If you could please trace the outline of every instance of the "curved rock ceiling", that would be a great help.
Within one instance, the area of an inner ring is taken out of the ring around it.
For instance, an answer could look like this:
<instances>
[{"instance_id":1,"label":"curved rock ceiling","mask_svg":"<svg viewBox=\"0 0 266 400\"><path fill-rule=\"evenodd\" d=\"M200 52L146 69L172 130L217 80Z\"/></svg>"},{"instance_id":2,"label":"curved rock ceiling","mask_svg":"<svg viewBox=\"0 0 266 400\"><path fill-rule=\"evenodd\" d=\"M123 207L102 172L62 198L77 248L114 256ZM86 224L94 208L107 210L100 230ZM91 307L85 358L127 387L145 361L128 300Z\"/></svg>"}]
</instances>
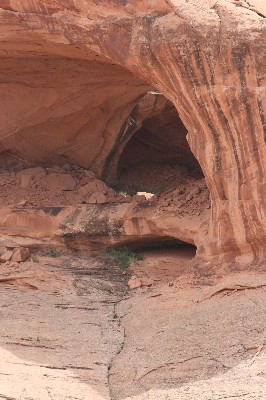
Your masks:
<instances>
[{"instance_id":1,"label":"curved rock ceiling","mask_svg":"<svg viewBox=\"0 0 266 400\"><path fill-rule=\"evenodd\" d=\"M241 1L233 0L157 0L106 1L62 0L3 0L0 6L0 61L1 103L0 140L2 149L10 149L28 158L40 160L52 160L59 163L69 160L91 168L100 176L106 158L112 149L124 123L144 94L155 87L175 105L188 133L189 144L203 171L211 194L212 204L209 232L200 251L207 256L218 256L225 260L233 257L250 262L265 257L266 222L265 179L266 96L265 77L266 51L266 9L258 0Z\"/></svg>"}]
</instances>

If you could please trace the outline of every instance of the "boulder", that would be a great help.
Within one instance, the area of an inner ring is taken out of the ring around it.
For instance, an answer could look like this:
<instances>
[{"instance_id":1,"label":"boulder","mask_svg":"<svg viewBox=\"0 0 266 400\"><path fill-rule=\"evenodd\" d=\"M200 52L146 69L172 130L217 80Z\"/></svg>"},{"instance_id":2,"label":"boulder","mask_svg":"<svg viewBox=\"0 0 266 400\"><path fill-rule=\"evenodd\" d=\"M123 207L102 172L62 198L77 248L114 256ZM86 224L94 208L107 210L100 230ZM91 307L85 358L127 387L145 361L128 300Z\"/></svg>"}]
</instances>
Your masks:
<instances>
[{"instance_id":1,"label":"boulder","mask_svg":"<svg viewBox=\"0 0 266 400\"><path fill-rule=\"evenodd\" d=\"M135 289L141 287L142 285L141 281L138 279L131 279L128 281L128 285L130 289Z\"/></svg>"},{"instance_id":2,"label":"boulder","mask_svg":"<svg viewBox=\"0 0 266 400\"><path fill-rule=\"evenodd\" d=\"M108 188L105 183L97 179L95 179L85 184L87 185L82 186L78 191L80 195L86 195L91 194L95 192L106 191Z\"/></svg>"},{"instance_id":3,"label":"boulder","mask_svg":"<svg viewBox=\"0 0 266 400\"><path fill-rule=\"evenodd\" d=\"M92 194L86 202L89 204L103 204L108 202L108 198L104 193L100 192L96 192Z\"/></svg>"},{"instance_id":4,"label":"boulder","mask_svg":"<svg viewBox=\"0 0 266 400\"><path fill-rule=\"evenodd\" d=\"M71 174L57 173L49 173L45 178L43 181L44 186L46 186L49 190L54 191L72 191L76 189L77 184L75 180L72 176Z\"/></svg>"},{"instance_id":5,"label":"boulder","mask_svg":"<svg viewBox=\"0 0 266 400\"><path fill-rule=\"evenodd\" d=\"M24 170L17 173L17 178L19 182L20 187L24 189L30 186L31 186L32 183L35 183L39 181L46 175L46 171L41 167L34 167L36 168L32 168L24 169Z\"/></svg>"},{"instance_id":6,"label":"boulder","mask_svg":"<svg viewBox=\"0 0 266 400\"><path fill-rule=\"evenodd\" d=\"M12 254L11 261L14 262L22 262L26 261L26 259L30 257L30 250L27 248L21 247L14 249L14 250Z\"/></svg>"},{"instance_id":7,"label":"boulder","mask_svg":"<svg viewBox=\"0 0 266 400\"><path fill-rule=\"evenodd\" d=\"M1 262L5 262L10 261L13 255L13 251L12 250L8 250L6 251L0 256L0 260Z\"/></svg>"}]
</instances>

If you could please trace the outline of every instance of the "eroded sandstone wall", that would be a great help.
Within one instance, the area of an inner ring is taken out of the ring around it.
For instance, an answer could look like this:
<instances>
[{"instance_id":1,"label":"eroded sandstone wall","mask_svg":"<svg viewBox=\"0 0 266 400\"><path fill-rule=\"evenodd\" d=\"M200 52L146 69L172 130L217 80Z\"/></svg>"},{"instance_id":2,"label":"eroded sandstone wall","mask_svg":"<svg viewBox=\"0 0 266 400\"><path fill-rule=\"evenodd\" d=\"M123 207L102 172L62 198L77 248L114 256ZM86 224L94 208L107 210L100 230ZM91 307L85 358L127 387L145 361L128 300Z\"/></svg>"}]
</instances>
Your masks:
<instances>
[{"instance_id":1,"label":"eroded sandstone wall","mask_svg":"<svg viewBox=\"0 0 266 400\"><path fill-rule=\"evenodd\" d=\"M71 158L85 166L90 166L100 173L105 158L112 148L123 124L141 96L151 87L155 87L174 103L188 131L188 141L203 170L211 193L212 205L208 234L197 251L206 258L216 256L224 260L229 259L252 261L265 256L266 225L265 178L265 121L266 93L265 89L266 39L265 7L255 0L246 3L230 0L115 1L33 1L2 1L0 10L1 100L3 107L1 114L1 146L41 159L51 155Z\"/></svg>"}]
</instances>

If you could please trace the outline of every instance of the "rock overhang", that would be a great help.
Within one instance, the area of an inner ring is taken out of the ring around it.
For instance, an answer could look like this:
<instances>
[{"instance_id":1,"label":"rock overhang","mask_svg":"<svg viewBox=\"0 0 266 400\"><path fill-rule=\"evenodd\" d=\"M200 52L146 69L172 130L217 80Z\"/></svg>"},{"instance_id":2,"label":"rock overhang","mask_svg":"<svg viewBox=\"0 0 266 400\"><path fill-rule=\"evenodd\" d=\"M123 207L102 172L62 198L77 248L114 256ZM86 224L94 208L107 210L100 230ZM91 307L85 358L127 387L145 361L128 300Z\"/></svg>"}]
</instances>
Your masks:
<instances>
[{"instance_id":1,"label":"rock overhang","mask_svg":"<svg viewBox=\"0 0 266 400\"><path fill-rule=\"evenodd\" d=\"M49 1L42 7L40 2L6 2L0 14L0 24L5 32L0 45L1 53L17 54L17 60L22 60L21 44L25 45L24 58L36 60L35 50L42 48L43 54L63 55L69 59L72 51L76 59L84 59L98 53L103 63L112 67L131 72L125 80L121 79L118 91L114 90L116 99L125 96L122 103L116 103L117 116L107 130L105 120L103 130L110 145L111 132L117 132L135 105L135 101L151 87L157 88L174 103L188 131L188 140L191 148L201 166L211 193L212 209L208 235L203 249L210 255L223 254L229 251L236 254L249 253L252 260L264 257L265 225L265 204L263 200L265 168L265 81L263 73L265 64L265 19L260 5L253 1L250 7L243 7L237 2L222 0L216 2L204 1L199 4L192 1L173 2L129 2L125 4L112 2L97 4L93 1L86 5L76 0L70 3ZM98 109L103 109L108 121L114 116L112 95L104 106L97 104ZM125 100L128 95L119 91L129 79L131 95ZM19 109L31 97L23 94L15 108ZM37 123L28 143L34 143L34 132L42 130ZM10 78L14 65L14 58L6 76ZM71 155L78 144L73 141ZM43 130L44 134L51 129L49 124ZM54 131L49 140L59 136ZM103 115L96 114L97 124ZM22 121L17 117L16 123L20 126ZM28 132L22 131L22 135L25 139ZM20 82L18 86L25 86L25 82ZM72 116L74 120L79 118L77 114ZM92 123L91 130L97 132ZM127 107L121 113L126 101ZM68 93L68 97L73 97L73 93ZM80 145L84 149L84 140ZM22 152L27 151L27 144Z\"/></svg>"}]
</instances>

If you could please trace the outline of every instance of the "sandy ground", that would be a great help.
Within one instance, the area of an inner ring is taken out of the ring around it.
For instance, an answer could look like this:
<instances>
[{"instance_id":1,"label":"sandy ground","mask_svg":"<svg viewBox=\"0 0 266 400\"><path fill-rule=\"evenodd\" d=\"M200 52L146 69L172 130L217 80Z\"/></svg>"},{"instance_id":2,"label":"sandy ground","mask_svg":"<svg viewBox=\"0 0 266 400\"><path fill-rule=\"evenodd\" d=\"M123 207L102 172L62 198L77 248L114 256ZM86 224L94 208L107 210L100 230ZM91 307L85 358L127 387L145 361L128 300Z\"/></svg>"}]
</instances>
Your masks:
<instances>
[{"instance_id":1,"label":"sandy ground","mask_svg":"<svg viewBox=\"0 0 266 400\"><path fill-rule=\"evenodd\" d=\"M146 252L143 260L128 270L119 268L105 259L87 258L83 256L63 255L55 259L38 256L38 262L26 262L15 268L1 267L0 282L1 314L0 337L0 399L13 400L59 400L63 399L88 400L179 400L266 399L266 363L265 340L266 294L266 272L243 271L230 273L223 277L216 276L213 272L201 278L190 264L194 249L175 250L160 250ZM129 291L127 281L132 275L149 281L149 285Z\"/></svg>"}]
</instances>

